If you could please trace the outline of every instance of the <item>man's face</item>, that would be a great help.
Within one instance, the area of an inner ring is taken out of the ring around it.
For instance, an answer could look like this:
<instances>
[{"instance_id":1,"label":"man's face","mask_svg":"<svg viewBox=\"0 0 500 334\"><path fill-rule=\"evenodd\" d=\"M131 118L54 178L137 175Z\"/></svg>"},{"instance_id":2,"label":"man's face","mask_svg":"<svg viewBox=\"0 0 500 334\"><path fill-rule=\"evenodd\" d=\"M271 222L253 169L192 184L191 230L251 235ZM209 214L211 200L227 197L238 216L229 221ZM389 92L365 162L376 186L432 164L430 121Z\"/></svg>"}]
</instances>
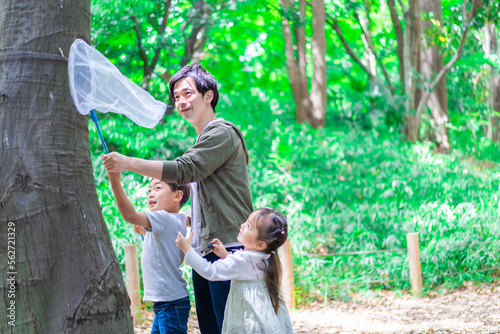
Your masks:
<instances>
[{"instance_id":1,"label":"man's face","mask_svg":"<svg viewBox=\"0 0 500 334\"><path fill-rule=\"evenodd\" d=\"M210 103L213 95L212 91L208 91L204 97L197 89L194 80L190 77L186 77L177 82L174 88L174 99L176 108L182 117L193 125L199 123L202 119L211 109Z\"/></svg>"}]
</instances>

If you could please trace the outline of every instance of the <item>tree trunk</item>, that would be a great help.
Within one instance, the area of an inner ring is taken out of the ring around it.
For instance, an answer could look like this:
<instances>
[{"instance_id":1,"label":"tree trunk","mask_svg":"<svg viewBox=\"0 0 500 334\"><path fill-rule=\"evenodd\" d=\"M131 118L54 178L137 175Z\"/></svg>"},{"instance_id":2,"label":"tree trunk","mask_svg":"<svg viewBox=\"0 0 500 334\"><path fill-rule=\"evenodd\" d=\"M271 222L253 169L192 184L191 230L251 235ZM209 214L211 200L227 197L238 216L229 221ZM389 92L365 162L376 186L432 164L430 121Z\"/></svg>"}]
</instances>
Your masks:
<instances>
[{"instance_id":1,"label":"tree trunk","mask_svg":"<svg viewBox=\"0 0 500 334\"><path fill-rule=\"evenodd\" d=\"M403 60L405 79L404 77L405 97L405 111L407 116L406 133L410 141L418 141L418 131L421 121L420 117L411 117L412 111L416 109L416 106L421 95L418 89L416 89L416 78L420 68L419 54L420 34L420 27L418 15L419 13L419 5L418 0L410 0L408 9L404 9L405 22L406 24L404 35Z\"/></svg>"},{"instance_id":2,"label":"tree trunk","mask_svg":"<svg viewBox=\"0 0 500 334\"><path fill-rule=\"evenodd\" d=\"M311 112L311 104L308 89L308 81L306 73L305 38L305 32L304 25L294 26L295 37L297 44L297 58L295 57L293 37L291 32L289 20L287 16L291 14L294 7L294 0L280 0L281 7L284 12L282 19L282 32L285 42L285 49L286 63L293 96L296 108L296 119L298 123L303 123L309 120ZM299 10L303 18L305 14L305 8L306 4L304 0L300 0L299 5Z\"/></svg>"},{"instance_id":3,"label":"tree trunk","mask_svg":"<svg viewBox=\"0 0 500 334\"><path fill-rule=\"evenodd\" d=\"M500 141L500 117L494 114L495 112L500 113L500 76L499 71L494 67L488 64L489 74L489 81L487 85L489 94L488 103L488 110L489 114L488 119L488 128L487 135L488 139L495 141ZM485 39L484 50L486 54L498 54L498 44L495 24L486 22L485 27Z\"/></svg>"},{"instance_id":4,"label":"tree trunk","mask_svg":"<svg viewBox=\"0 0 500 334\"><path fill-rule=\"evenodd\" d=\"M373 42L371 34L371 23L370 19L371 5L371 0L364 0L364 4L365 14L362 18L358 16L358 20L363 32L361 36L365 48L367 61L370 71L375 77L376 73L376 60L375 51L373 47Z\"/></svg>"},{"instance_id":5,"label":"tree trunk","mask_svg":"<svg viewBox=\"0 0 500 334\"><path fill-rule=\"evenodd\" d=\"M388 0L388 4L390 11L391 18L393 25L396 37L397 43L397 54L399 62L399 69L400 79L403 84L405 81L404 62L403 54L404 42L404 37L403 32L402 25L398 17L397 12L395 6L394 0ZM404 84L403 85L403 91L404 89Z\"/></svg>"},{"instance_id":6,"label":"tree trunk","mask_svg":"<svg viewBox=\"0 0 500 334\"><path fill-rule=\"evenodd\" d=\"M67 58L71 42L78 37L90 40L90 1L4 0L0 2L0 129L2 143L0 149L0 234L3 239L0 243L0 301L1 309L0 333L133 333L129 301L120 270L100 208L95 188L89 149L87 119L77 113L69 92L67 70Z\"/></svg>"},{"instance_id":7,"label":"tree trunk","mask_svg":"<svg viewBox=\"0 0 500 334\"><path fill-rule=\"evenodd\" d=\"M321 127L325 125L326 105L327 100L326 91L326 63L325 59L326 55L326 45L325 28L326 14L323 0L311 0L312 16L312 25L313 31L312 44L313 64L314 74L312 80L311 101L313 109L312 110L312 116L310 122L313 127Z\"/></svg>"},{"instance_id":8,"label":"tree trunk","mask_svg":"<svg viewBox=\"0 0 500 334\"><path fill-rule=\"evenodd\" d=\"M431 115L434 123L433 127L438 151L445 153L449 152L450 146L448 131L446 125L449 121L448 112L448 102L446 84L446 77L445 74L434 89L430 94L427 104L431 112ZM421 73L424 81L431 82L438 72L439 73L444 66L442 57L437 47L428 45L427 39L423 35L420 51L420 55ZM440 0L420 0L420 9L421 13L428 13L432 12L434 15L434 19L442 25L442 12ZM421 21L422 30L426 31L432 27L432 23L428 20Z\"/></svg>"},{"instance_id":9,"label":"tree trunk","mask_svg":"<svg viewBox=\"0 0 500 334\"><path fill-rule=\"evenodd\" d=\"M300 123L307 121L312 118L312 107L309 93L308 80L306 69L307 62L306 57L306 47L305 24L305 13L307 2L304 0L299 0L300 25L295 27L295 37L297 45L297 53L298 65L300 88L300 112L297 112L297 121ZM299 113L300 115L300 122L299 119Z\"/></svg>"}]
</instances>

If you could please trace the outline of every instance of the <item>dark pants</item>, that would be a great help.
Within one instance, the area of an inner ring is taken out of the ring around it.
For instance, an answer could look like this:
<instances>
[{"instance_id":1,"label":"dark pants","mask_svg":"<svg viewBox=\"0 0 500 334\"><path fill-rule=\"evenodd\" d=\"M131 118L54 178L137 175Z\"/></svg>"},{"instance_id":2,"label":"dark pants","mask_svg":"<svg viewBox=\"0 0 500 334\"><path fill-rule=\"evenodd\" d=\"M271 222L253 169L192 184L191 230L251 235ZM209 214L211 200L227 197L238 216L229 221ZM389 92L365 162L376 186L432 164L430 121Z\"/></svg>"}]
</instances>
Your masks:
<instances>
[{"instance_id":1,"label":"dark pants","mask_svg":"<svg viewBox=\"0 0 500 334\"><path fill-rule=\"evenodd\" d=\"M168 334L187 333L187 325L190 309L190 300L189 297L187 297L169 302L154 302L153 309L155 313L151 334Z\"/></svg>"},{"instance_id":2,"label":"dark pants","mask_svg":"<svg viewBox=\"0 0 500 334\"><path fill-rule=\"evenodd\" d=\"M230 287L230 281L209 281L202 277L193 268L192 272L192 276L197 316L200 330L202 334L217 334L221 332L222 328L225 307ZM211 253L204 257L204 258L212 263L220 259L217 255ZM243 249L242 245L237 247L231 247L226 249L230 252L237 249Z\"/></svg>"}]
</instances>

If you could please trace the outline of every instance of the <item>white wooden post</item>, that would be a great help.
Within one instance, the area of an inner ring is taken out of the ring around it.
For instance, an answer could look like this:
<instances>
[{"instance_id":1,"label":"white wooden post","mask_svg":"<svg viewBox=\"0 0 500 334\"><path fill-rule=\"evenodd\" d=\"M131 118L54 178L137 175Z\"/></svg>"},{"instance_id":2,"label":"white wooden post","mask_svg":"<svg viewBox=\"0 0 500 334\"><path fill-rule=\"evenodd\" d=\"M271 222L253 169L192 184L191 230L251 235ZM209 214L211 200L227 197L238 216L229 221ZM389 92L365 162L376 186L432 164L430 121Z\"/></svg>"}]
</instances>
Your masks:
<instances>
[{"instance_id":1,"label":"white wooden post","mask_svg":"<svg viewBox=\"0 0 500 334\"><path fill-rule=\"evenodd\" d=\"M139 276L139 270L137 253L137 249L136 245L124 245L125 258L126 280L126 285L128 294L131 301L131 313L133 318L134 326L137 324L137 316L140 309L141 303L141 296Z\"/></svg>"},{"instance_id":2,"label":"white wooden post","mask_svg":"<svg viewBox=\"0 0 500 334\"><path fill-rule=\"evenodd\" d=\"M423 287L423 281L422 277L420 257L419 242L418 233L408 233L407 236L408 253L410 270L410 277L411 287L413 292L417 293L421 291Z\"/></svg>"}]
</instances>

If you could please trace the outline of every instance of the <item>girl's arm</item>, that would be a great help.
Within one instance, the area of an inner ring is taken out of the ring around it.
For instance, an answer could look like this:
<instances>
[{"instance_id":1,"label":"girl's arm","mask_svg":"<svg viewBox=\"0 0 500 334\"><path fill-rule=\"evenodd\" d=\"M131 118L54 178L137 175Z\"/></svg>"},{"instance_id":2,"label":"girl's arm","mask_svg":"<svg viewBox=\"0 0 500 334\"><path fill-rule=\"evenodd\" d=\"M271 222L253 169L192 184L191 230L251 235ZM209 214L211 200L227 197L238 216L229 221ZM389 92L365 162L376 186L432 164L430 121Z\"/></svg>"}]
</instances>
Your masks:
<instances>
[{"instance_id":1,"label":"girl's arm","mask_svg":"<svg viewBox=\"0 0 500 334\"><path fill-rule=\"evenodd\" d=\"M203 258L191 248L191 243L194 233L193 231L187 239L179 232L176 239L176 244L185 254L184 262L189 265L201 276L208 280L217 281L221 281L234 279L239 280L251 280L260 279L259 272L262 277L262 270L258 269L256 265L252 268L250 263L241 258L241 254L231 254L222 259L219 260L212 263Z\"/></svg>"},{"instance_id":2,"label":"girl's arm","mask_svg":"<svg viewBox=\"0 0 500 334\"><path fill-rule=\"evenodd\" d=\"M108 171L108 176L117 205L119 211L123 219L127 222L131 224L139 226L145 228L151 228L151 225L145 213L141 212L137 212L128 198L123 188L120 180L121 176L121 173L109 173Z\"/></svg>"},{"instance_id":3,"label":"girl's arm","mask_svg":"<svg viewBox=\"0 0 500 334\"><path fill-rule=\"evenodd\" d=\"M232 256L228 256L224 259L221 259L212 263L200 256L194 249L190 249L185 255L184 262L190 266L200 275L206 279L212 281L223 281L235 279L243 279L241 273L247 271L237 264L242 264L236 262ZM246 279L252 279L251 277Z\"/></svg>"}]
</instances>

